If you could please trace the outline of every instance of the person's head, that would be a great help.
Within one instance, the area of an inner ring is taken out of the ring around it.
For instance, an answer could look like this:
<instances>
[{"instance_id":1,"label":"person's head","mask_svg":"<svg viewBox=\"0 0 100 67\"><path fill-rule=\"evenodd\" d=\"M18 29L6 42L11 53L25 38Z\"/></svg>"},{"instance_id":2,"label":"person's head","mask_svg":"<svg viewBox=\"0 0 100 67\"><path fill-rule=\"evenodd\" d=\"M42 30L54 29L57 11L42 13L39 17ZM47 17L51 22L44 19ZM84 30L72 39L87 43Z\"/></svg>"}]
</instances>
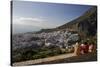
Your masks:
<instances>
[{"instance_id":1,"label":"person's head","mask_svg":"<svg viewBox=\"0 0 100 67\"><path fill-rule=\"evenodd\" d=\"M89 43L85 42L83 43L86 45Z\"/></svg>"}]
</instances>

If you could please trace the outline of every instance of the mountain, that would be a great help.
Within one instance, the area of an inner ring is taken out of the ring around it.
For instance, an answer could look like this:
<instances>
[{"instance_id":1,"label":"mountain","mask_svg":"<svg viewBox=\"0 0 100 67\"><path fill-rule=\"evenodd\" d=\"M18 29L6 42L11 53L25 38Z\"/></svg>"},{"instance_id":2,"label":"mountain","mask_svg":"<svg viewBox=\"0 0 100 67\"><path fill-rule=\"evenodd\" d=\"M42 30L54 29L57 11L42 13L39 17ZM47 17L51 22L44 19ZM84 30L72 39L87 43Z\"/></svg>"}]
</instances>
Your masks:
<instances>
[{"instance_id":1,"label":"mountain","mask_svg":"<svg viewBox=\"0 0 100 67\"><path fill-rule=\"evenodd\" d=\"M82 15L76 19L69 22L61 26L56 28L57 29L61 30L62 29L67 29L71 31L76 31L82 35L87 36L95 36L97 32L97 7L95 6L91 8Z\"/></svg>"},{"instance_id":2,"label":"mountain","mask_svg":"<svg viewBox=\"0 0 100 67\"><path fill-rule=\"evenodd\" d=\"M81 37L94 36L98 35L97 34L97 8L98 7L94 6L92 7L87 11L83 13L85 14L83 14L79 17L78 18L66 23L66 24L63 25L52 29L42 29L36 33L46 32L50 32L55 31L62 30L75 31L79 33Z\"/></svg>"}]
</instances>

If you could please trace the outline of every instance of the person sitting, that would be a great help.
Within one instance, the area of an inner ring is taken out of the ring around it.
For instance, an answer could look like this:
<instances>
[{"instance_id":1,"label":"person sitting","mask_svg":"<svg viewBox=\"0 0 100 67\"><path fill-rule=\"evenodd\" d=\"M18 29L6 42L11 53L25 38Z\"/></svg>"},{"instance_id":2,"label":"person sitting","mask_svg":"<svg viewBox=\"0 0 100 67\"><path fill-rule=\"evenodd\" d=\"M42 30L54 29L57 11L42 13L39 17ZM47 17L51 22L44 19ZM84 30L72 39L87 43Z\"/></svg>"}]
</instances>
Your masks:
<instances>
[{"instance_id":1,"label":"person sitting","mask_svg":"<svg viewBox=\"0 0 100 67\"><path fill-rule=\"evenodd\" d=\"M91 52L89 53L94 52L96 51L96 47L92 42L89 46L89 48L88 52Z\"/></svg>"},{"instance_id":2,"label":"person sitting","mask_svg":"<svg viewBox=\"0 0 100 67\"><path fill-rule=\"evenodd\" d=\"M80 48L80 54L84 54L84 51L85 45L82 43L79 48Z\"/></svg>"},{"instance_id":3,"label":"person sitting","mask_svg":"<svg viewBox=\"0 0 100 67\"><path fill-rule=\"evenodd\" d=\"M88 42L84 42L84 43L80 45L80 54L83 54L88 53L89 47L90 46L86 43Z\"/></svg>"}]
</instances>

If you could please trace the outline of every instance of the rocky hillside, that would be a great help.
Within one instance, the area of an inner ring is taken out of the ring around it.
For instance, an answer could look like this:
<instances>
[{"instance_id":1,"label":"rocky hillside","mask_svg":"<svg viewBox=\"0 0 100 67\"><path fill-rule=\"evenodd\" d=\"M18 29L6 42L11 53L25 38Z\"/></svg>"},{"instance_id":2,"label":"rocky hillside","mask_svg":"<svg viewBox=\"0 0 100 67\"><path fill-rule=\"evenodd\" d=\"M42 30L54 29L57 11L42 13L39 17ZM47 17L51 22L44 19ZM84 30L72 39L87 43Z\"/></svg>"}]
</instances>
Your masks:
<instances>
[{"instance_id":1,"label":"rocky hillside","mask_svg":"<svg viewBox=\"0 0 100 67\"><path fill-rule=\"evenodd\" d=\"M56 28L50 29L43 29L37 33L45 32L49 32L61 30L65 29L69 31L74 31L78 32L81 36L85 37L86 36L93 36L97 35L97 7L95 6L93 7L92 7L87 11L79 17L78 18L66 23L66 24L63 25Z\"/></svg>"},{"instance_id":2,"label":"rocky hillside","mask_svg":"<svg viewBox=\"0 0 100 67\"><path fill-rule=\"evenodd\" d=\"M79 32L81 34L82 36L82 34L86 36L90 35L91 36L95 36L97 32L97 7L93 7L91 8L83 14L83 15L76 19L72 21L61 26L55 29L66 29Z\"/></svg>"}]
</instances>

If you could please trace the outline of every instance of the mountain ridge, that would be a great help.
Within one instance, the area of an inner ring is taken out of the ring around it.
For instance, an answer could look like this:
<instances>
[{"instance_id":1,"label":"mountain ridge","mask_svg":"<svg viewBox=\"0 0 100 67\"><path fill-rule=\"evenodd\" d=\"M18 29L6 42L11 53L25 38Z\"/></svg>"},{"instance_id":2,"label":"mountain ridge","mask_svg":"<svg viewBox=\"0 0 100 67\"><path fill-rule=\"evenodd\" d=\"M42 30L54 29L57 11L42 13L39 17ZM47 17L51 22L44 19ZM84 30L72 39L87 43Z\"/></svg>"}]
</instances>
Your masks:
<instances>
[{"instance_id":1,"label":"mountain ridge","mask_svg":"<svg viewBox=\"0 0 100 67\"><path fill-rule=\"evenodd\" d=\"M83 35L86 36L90 35L91 36L96 36L97 30L97 8L98 7L94 6L92 7L81 15L81 16L71 21L69 21L69 22L62 25L58 27L50 29L42 29L36 33L47 32L49 32L61 30L66 29L69 31L76 31L80 34L81 34L82 37Z\"/></svg>"}]
</instances>

